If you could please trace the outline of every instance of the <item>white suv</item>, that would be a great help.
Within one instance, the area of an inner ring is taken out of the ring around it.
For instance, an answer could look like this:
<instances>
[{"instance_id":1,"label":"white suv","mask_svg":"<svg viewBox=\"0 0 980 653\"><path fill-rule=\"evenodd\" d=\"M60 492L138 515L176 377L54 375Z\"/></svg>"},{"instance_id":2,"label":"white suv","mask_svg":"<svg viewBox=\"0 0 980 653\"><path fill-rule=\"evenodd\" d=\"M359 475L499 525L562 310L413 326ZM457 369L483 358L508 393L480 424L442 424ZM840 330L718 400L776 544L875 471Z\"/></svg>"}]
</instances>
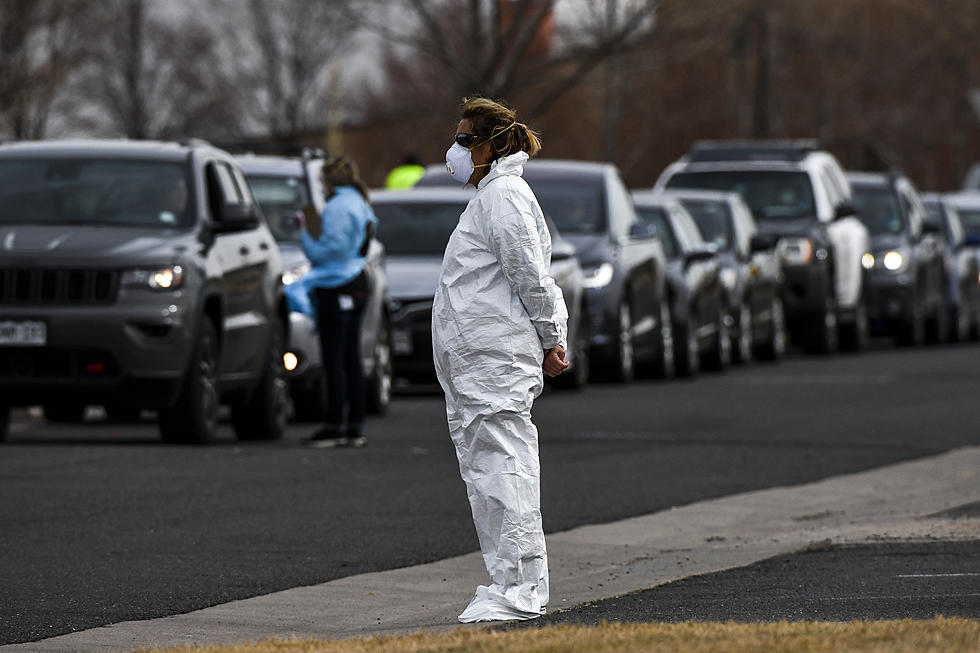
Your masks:
<instances>
[{"instance_id":1,"label":"white suv","mask_svg":"<svg viewBox=\"0 0 980 653\"><path fill-rule=\"evenodd\" d=\"M865 302L865 273L860 261L869 248L869 231L856 216L851 188L838 162L830 153L818 149L814 141L702 141L694 144L688 154L667 167L654 186L655 190L690 188L739 192L752 210L761 234L769 234L775 241L782 260L785 283L782 297L791 338L810 351L828 353L835 351L839 343L850 349L860 349L866 341L868 326Z\"/></svg>"}]
</instances>

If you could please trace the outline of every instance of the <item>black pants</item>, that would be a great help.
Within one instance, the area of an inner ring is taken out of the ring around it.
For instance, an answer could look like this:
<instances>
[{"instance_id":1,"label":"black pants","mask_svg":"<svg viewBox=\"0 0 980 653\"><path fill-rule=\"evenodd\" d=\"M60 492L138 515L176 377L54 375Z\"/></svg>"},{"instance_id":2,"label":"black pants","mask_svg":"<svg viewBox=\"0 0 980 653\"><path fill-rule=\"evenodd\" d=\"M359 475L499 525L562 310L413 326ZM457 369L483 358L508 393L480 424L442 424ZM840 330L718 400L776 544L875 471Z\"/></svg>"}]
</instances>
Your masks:
<instances>
[{"instance_id":1,"label":"black pants","mask_svg":"<svg viewBox=\"0 0 980 653\"><path fill-rule=\"evenodd\" d=\"M367 298L367 293L352 293L339 289L318 288L314 290L317 303L317 318L322 358L327 384L327 411L325 421L327 427L340 431L346 422L348 434L354 436L361 435L365 415L366 385L360 355L360 335Z\"/></svg>"}]
</instances>

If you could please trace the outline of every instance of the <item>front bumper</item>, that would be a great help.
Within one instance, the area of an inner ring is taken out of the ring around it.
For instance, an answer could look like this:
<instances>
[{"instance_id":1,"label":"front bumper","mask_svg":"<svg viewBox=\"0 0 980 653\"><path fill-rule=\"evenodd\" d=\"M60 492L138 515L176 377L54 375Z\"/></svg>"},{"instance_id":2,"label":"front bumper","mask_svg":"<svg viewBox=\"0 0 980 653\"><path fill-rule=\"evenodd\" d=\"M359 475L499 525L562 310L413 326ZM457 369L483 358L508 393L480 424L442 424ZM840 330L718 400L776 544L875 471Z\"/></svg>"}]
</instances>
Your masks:
<instances>
[{"instance_id":1,"label":"front bumper","mask_svg":"<svg viewBox=\"0 0 980 653\"><path fill-rule=\"evenodd\" d=\"M46 338L42 345L0 345L0 397L5 404L20 405L65 401L100 404L125 402L146 407L168 406L176 400L196 338L200 313L195 298L185 291L161 292L121 288L114 302L101 305L0 304L0 321L35 321L45 323Z\"/></svg>"},{"instance_id":2,"label":"front bumper","mask_svg":"<svg viewBox=\"0 0 980 653\"><path fill-rule=\"evenodd\" d=\"M393 375L396 383L432 383L436 381L435 368L433 358L431 325L432 317L432 301L411 303L400 306L391 316L390 331Z\"/></svg>"},{"instance_id":3,"label":"front bumper","mask_svg":"<svg viewBox=\"0 0 980 653\"><path fill-rule=\"evenodd\" d=\"M784 264L782 268L784 280L782 291L782 299L786 321L791 330L811 322L813 318L822 315L828 300L827 294L833 290L827 276L827 268L822 264L792 265Z\"/></svg>"},{"instance_id":4,"label":"front bumper","mask_svg":"<svg viewBox=\"0 0 980 653\"><path fill-rule=\"evenodd\" d=\"M882 271L874 271L869 277L867 292L867 302L868 316L874 330L887 329L896 323L907 321L914 312L916 297L916 288L905 274L900 273L896 274Z\"/></svg>"},{"instance_id":5,"label":"front bumper","mask_svg":"<svg viewBox=\"0 0 980 653\"><path fill-rule=\"evenodd\" d=\"M297 364L295 368L287 371L287 378L291 385L304 387L313 384L322 372L322 361L319 335L315 321L305 314L294 311L290 313L290 328L287 352L296 356Z\"/></svg>"}]
</instances>

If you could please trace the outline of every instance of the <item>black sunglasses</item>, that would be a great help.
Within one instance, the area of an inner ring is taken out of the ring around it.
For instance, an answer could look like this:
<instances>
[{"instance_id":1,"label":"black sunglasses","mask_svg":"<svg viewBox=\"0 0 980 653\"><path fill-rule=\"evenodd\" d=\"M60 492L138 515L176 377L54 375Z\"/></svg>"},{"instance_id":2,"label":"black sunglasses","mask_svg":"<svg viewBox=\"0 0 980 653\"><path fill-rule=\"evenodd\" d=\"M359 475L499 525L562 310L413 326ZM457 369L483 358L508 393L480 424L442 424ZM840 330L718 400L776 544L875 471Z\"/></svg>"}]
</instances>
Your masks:
<instances>
[{"instance_id":1,"label":"black sunglasses","mask_svg":"<svg viewBox=\"0 0 980 653\"><path fill-rule=\"evenodd\" d=\"M455 142L465 148L469 148L480 138L477 134L460 133L455 134Z\"/></svg>"}]
</instances>

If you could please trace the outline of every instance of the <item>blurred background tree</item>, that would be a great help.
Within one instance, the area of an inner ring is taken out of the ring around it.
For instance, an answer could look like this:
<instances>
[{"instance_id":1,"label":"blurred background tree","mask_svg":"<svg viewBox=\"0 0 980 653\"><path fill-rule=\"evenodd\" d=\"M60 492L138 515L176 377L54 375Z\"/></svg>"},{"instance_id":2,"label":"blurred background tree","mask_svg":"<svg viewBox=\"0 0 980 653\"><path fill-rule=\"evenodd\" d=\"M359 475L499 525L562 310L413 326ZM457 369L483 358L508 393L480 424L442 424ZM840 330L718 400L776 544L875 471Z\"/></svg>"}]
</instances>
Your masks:
<instances>
[{"instance_id":1,"label":"blurred background tree","mask_svg":"<svg viewBox=\"0 0 980 653\"><path fill-rule=\"evenodd\" d=\"M81 135L169 138L194 135L226 143L298 143L339 148L358 159L366 179L375 184L410 151L429 161L440 161L449 143L460 98L476 93L507 100L518 108L520 118L543 132L546 156L610 160L618 164L632 187L650 186L662 168L699 138L818 137L853 169L901 165L925 189L957 188L968 165L980 158L980 120L968 98L980 88L980 51L975 45L980 23L978 0L628 0L170 0L3 0L0 4L0 136L11 138Z\"/></svg>"}]
</instances>

